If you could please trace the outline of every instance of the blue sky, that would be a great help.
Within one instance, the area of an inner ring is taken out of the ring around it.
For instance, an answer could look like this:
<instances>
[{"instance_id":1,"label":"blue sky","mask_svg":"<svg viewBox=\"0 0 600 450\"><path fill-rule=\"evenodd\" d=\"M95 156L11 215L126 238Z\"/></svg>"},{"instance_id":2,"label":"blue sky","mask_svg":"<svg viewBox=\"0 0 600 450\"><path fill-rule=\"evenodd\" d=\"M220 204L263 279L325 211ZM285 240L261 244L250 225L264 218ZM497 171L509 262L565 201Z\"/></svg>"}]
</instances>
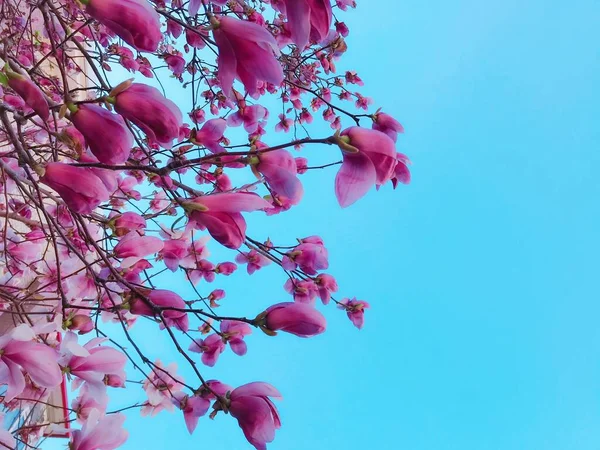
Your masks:
<instances>
[{"instance_id":1,"label":"blue sky","mask_svg":"<svg viewBox=\"0 0 600 450\"><path fill-rule=\"evenodd\" d=\"M330 273L337 276L343 296L354 295L371 303L364 330L358 332L340 311L328 308L329 331L316 339L300 340L292 336L250 336L248 356L240 358L228 351L206 375L236 385L262 379L278 387L285 397L279 405L284 425L269 449L296 450L363 449L452 450L597 450L600 446L600 339L597 266L600 249L600 187L596 173L600 163L600 60L598 49L600 10L597 1L432 1L362 0L358 9L342 16L350 27L349 50L339 68L357 70L367 86L361 91L401 121L407 130L398 147L412 158L413 184L393 191L387 187L343 211L336 206L333 190L334 169L305 174L306 194L303 204L288 213L268 220L257 216L250 219L250 235L285 240L320 233L330 252ZM150 420L132 412L126 423L132 434L124 449L209 448L247 449L248 445L232 417L202 418L194 436L188 437L181 415L164 413ZM289 299L281 287L285 279L272 267L250 277L240 274L227 284L228 295L222 312L256 313L266 306ZM157 355L169 353L169 345L149 329L142 346ZM312 163L328 148L306 148L303 153ZM55 441L44 448L61 448L65 441Z\"/></svg>"}]
</instances>

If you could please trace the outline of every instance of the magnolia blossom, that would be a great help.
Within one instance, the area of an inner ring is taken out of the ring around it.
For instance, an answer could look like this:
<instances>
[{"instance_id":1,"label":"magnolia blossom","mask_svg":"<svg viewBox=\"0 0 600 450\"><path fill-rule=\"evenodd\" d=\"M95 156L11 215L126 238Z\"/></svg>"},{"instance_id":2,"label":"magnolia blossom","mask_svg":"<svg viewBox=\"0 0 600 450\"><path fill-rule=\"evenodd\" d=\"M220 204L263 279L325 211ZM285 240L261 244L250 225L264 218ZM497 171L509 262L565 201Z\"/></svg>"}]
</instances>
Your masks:
<instances>
[{"instance_id":1,"label":"magnolia blossom","mask_svg":"<svg viewBox=\"0 0 600 450\"><path fill-rule=\"evenodd\" d=\"M338 308L346 310L348 317L355 326L359 329L363 328L364 322L364 310L370 308L369 303L361 300L356 300L356 298L350 299L346 298L341 300Z\"/></svg>"},{"instance_id":2,"label":"magnolia blossom","mask_svg":"<svg viewBox=\"0 0 600 450\"><path fill-rule=\"evenodd\" d=\"M281 423L277 409L269 397L281 399L282 397L278 390L267 383L255 382L238 387L230 393L228 410L231 415L236 418L247 440L258 450L266 450L266 443L273 442L275 435L275 431L281 427Z\"/></svg>"},{"instance_id":3,"label":"magnolia blossom","mask_svg":"<svg viewBox=\"0 0 600 450\"><path fill-rule=\"evenodd\" d=\"M269 185L274 192L289 199L294 204L299 203L303 195L303 186L297 176L298 172L295 159L288 151L281 149L282 150L268 151L259 153L256 158L258 162L255 166L256 170L262 174Z\"/></svg>"},{"instance_id":4,"label":"magnolia blossom","mask_svg":"<svg viewBox=\"0 0 600 450\"><path fill-rule=\"evenodd\" d=\"M46 165L41 181L56 191L66 203L69 208L78 213L83 214L89 214L98 206L109 199L109 193L101 179L91 170L87 168L83 168L72 165L52 162Z\"/></svg>"},{"instance_id":5,"label":"magnolia blossom","mask_svg":"<svg viewBox=\"0 0 600 450\"><path fill-rule=\"evenodd\" d=\"M77 107L75 112L71 114L71 119L73 124L84 137L86 142L94 156L102 163L114 165L124 163L129 157L131 149L133 145L133 136L126 126L122 117L94 104L82 104Z\"/></svg>"},{"instance_id":6,"label":"magnolia blossom","mask_svg":"<svg viewBox=\"0 0 600 450\"><path fill-rule=\"evenodd\" d=\"M138 50L152 52L156 51L162 38L161 26L159 17L152 5L145 0L84 0L80 3L86 4L86 12L119 36L126 42Z\"/></svg>"},{"instance_id":7,"label":"magnolia blossom","mask_svg":"<svg viewBox=\"0 0 600 450\"><path fill-rule=\"evenodd\" d=\"M165 325L170 327L173 326L184 332L188 330L189 324L186 311L179 311L185 309L186 305L183 299L178 295L172 291L159 289L152 289L147 296L147 300L137 297L133 297L130 301L130 310L132 314L142 315L151 317L159 315L151 305L155 305L162 313Z\"/></svg>"},{"instance_id":8,"label":"magnolia blossom","mask_svg":"<svg viewBox=\"0 0 600 450\"><path fill-rule=\"evenodd\" d=\"M282 68L275 56L280 54L275 38L266 29L255 23L228 17L220 17L213 27L213 35L219 50L218 61L218 78L221 86L226 95L231 95L234 79L238 78L243 83L246 90L250 95L257 95L257 84L261 81L278 85L282 83L284 77Z\"/></svg>"},{"instance_id":9,"label":"magnolia blossom","mask_svg":"<svg viewBox=\"0 0 600 450\"><path fill-rule=\"evenodd\" d=\"M188 210L190 220L202 228L206 228L214 239L226 247L231 248L239 248L245 240L246 223L240 212L271 208L268 202L257 195L251 193L237 192L235 193L220 193L198 197L184 203L184 207Z\"/></svg>"},{"instance_id":10,"label":"magnolia blossom","mask_svg":"<svg viewBox=\"0 0 600 450\"><path fill-rule=\"evenodd\" d=\"M264 314L264 325L267 330L274 331L279 330L293 334L300 337L311 337L323 333L326 328L326 320L324 316L313 307L304 303L287 302L274 305L267 309Z\"/></svg>"},{"instance_id":11,"label":"magnolia blossom","mask_svg":"<svg viewBox=\"0 0 600 450\"><path fill-rule=\"evenodd\" d=\"M378 112L373 115L373 121L372 128L382 132L389 136L396 143L398 133L404 133L404 127L395 119L391 116L385 113Z\"/></svg>"},{"instance_id":12,"label":"magnolia blossom","mask_svg":"<svg viewBox=\"0 0 600 450\"><path fill-rule=\"evenodd\" d=\"M8 79L8 84L15 92L21 96L26 104L46 122L49 118L49 106L44 94L40 88L30 79L24 75L19 74L7 69L6 75Z\"/></svg>"},{"instance_id":13,"label":"magnolia blossom","mask_svg":"<svg viewBox=\"0 0 600 450\"><path fill-rule=\"evenodd\" d=\"M164 242L159 238L152 236L139 235L136 231L132 231L120 239L119 243L114 248L114 253L117 258L122 258L121 267L129 267L144 257L159 252L164 247Z\"/></svg>"},{"instance_id":14,"label":"magnolia blossom","mask_svg":"<svg viewBox=\"0 0 600 450\"><path fill-rule=\"evenodd\" d=\"M336 177L335 184L336 196L340 205L346 207L352 204L365 195L374 184L382 185L393 178L396 165L396 154L394 141L387 135L379 131L356 127L352 127L343 131L338 141L343 155L343 163Z\"/></svg>"},{"instance_id":15,"label":"magnolia blossom","mask_svg":"<svg viewBox=\"0 0 600 450\"><path fill-rule=\"evenodd\" d=\"M177 139L182 122L182 114L176 104L162 95L156 88L140 83L133 83L118 94L114 100L115 110L125 118L135 124L147 135L149 139L158 143L166 148L170 148L173 140Z\"/></svg>"},{"instance_id":16,"label":"magnolia blossom","mask_svg":"<svg viewBox=\"0 0 600 450\"><path fill-rule=\"evenodd\" d=\"M321 42L326 38L330 30L332 18L331 0L282 0L288 21L287 26L290 30L292 39L297 46L302 50L308 44L309 40L316 42Z\"/></svg>"},{"instance_id":17,"label":"magnolia blossom","mask_svg":"<svg viewBox=\"0 0 600 450\"><path fill-rule=\"evenodd\" d=\"M72 438L69 446L70 450L113 450L121 446L128 439L128 432L122 427L126 417L122 414L115 414L102 417L100 412L94 409L90 413L81 430L74 430L72 433Z\"/></svg>"},{"instance_id":18,"label":"magnolia blossom","mask_svg":"<svg viewBox=\"0 0 600 450\"><path fill-rule=\"evenodd\" d=\"M24 373L28 375L34 383L45 388L54 388L61 383L62 377L58 362L58 354L50 347L44 344L33 341L35 334L27 325L22 325L0 337L0 384L7 384L7 389L4 400L8 402L25 390L26 383Z\"/></svg>"}]
</instances>

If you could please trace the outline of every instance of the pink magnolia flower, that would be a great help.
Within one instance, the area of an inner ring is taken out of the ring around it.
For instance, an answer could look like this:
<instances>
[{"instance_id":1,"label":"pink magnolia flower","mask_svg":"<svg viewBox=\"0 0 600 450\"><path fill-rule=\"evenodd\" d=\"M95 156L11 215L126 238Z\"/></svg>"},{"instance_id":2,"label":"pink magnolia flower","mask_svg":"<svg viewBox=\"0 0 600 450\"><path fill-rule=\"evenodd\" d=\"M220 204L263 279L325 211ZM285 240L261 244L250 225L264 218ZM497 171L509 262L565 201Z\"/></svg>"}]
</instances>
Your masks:
<instances>
[{"instance_id":1,"label":"pink magnolia flower","mask_svg":"<svg viewBox=\"0 0 600 450\"><path fill-rule=\"evenodd\" d=\"M125 124L121 116L114 114L103 108L94 104L82 104L77 107L77 111L70 116L73 124L84 137L91 151L98 160L103 163L112 165L124 163L129 157L133 143L133 136Z\"/></svg>"},{"instance_id":2,"label":"pink magnolia flower","mask_svg":"<svg viewBox=\"0 0 600 450\"><path fill-rule=\"evenodd\" d=\"M253 445L257 450L266 450L266 443L273 442L275 435L275 431L281 427L281 423L277 409L269 397L281 399L282 397L278 390L269 384L260 382L254 382L239 387L235 389L230 393L228 409L229 413L238 420L238 423L249 443Z\"/></svg>"},{"instance_id":3,"label":"pink magnolia flower","mask_svg":"<svg viewBox=\"0 0 600 450\"><path fill-rule=\"evenodd\" d=\"M222 89L227 96L231 95L234 79L238 77L251 97L258 94L257 88L260 81L271 83L275 85L282 84L284 77L282 68L275 56L280 53L275 39L270 32L256 23L222 16L214 26L213 32L214 38L219 50L218 63L218 78Z\"/></svg>"},{"instance_id":4,"label":"pink magnolia flower","mask_svg":"<svg viewBox=\"0 0 600 450\"><path fill-rule=\"evenodd\" d=\"M189 351L202 354L201 360L206 366L213 367L216 363L220 354L225 350L226 346L222 338L217 334L211 334L206 339L194 340L190 346Z\"/></svg>"},{"instance_id":5,"label":"pink magnolia flower","mask_svg":"<svg viewBox=\"0 0 600 450\"><path fill-rule=\"evenodd\" d=\"M120 237L125 235L132 231L141 231L145 229L146 225L146 220L140 215L136 213L132 212L125 212L112 219L113 227L115 231L116 236Z\"/></svg>"},{"instance_id":6,"label":"pink magnolia flower","mask_svg":"<svg viewBox=\"0 0 600 450\"><path fill-rule=\"evenodd\" d=\"M89 214L101 203L109 199L109 194L103 182L89 169L56 162L53 162L46 165L44 174L41 179L42 182L50 187L58 193L70 209L81 214Z\"/></svg>"},{"instance_id":7,"label":"pink magnolia flower","mask_svg":"<svg viewBox=\"0 0 600 450\"><path fill-rule=\"evenodd\" d=\"M385 113L378 112L372 116L373 120L372 128L382 132L389 136L396 143L398 133L404 133L404 127L395 119L391 116Z\"/></svg>"},{"instance_id":8,"label":"pink magnolia flower","mask_svg":"<svg viewBox=\"0 0 600 450\"><path fill-rule=\"evenodd\" d=\"M285 255L282 260L283 267L287 270L294 270L299 266L301 270L310 275L315 275L320 270L324 270L328 268L328 253L322 242L310 242L303 242Z\"/></svg>"},{"instance_id":9,"label":"pink magnolia flower","mask_svg":"<svg viewBox=\"0 0 600 450\"><path fill-rule=\"evenodd\" d=\"M143 407L141 412L143 416L150 413L154 415L164 409L171 411L174 409L173 396L178 396L183 387L183 379L175 373L177 372L177 363L171 363L165 368L159 359L153 364L155 366L149 376L144 382L143 387L148 397L148 403Z\"/></svg>"},{"instance_id":10,"label":"pink magnolia flower","mask_svg":"<svg viewBox=\"0 0 600 450\"><path fill-rule=\"evenodd\" d=\"M267 109L260 105L253 105L247 106L245 101L242 99L238 99L238 110L227 118L227 124L230 126L238 126L243 124L245 131L249 133L255 133L259 126L259 122L267 118L268 114Z\"/></svg>"},{"instance_id":11,"label":"pink magnolia flower","mask_svg":"<svg viewBox=\"0 0 600 450\"><path fill-rule=\"evenodd\" d=\"M3 428L0 428L0 447L4 447L8 449L12 449L16 448L17 443L11 432ZM5 417L5 413L0 413L0 423L4 423Z\"/></svg>"},{"instance_id":12,"label":"pink magnolia flower","mask_svg":"<svg viewBox=\"0 0 600 450\"><path fill-rule=\"evenodd\" d=\"M331 297L331 293L338 292L338 286L336 281L334 277L328 274L319 274L315 279L315 283L318 289L318 293L323 304L329 304Z\"/></svg>"},{"instance_id":13,"label":"pink magnolia flower","mask_svg":"<svg viewBox=\"0 0 600 450\"><path fill-rule=\"evenodd\" d=\"M97 410L92 410L89 415L81 430L76 430L72 431L72 438L69 446L70 450L113 450L125 443L128 437L128 432L122 427L126 417L122 414L115 414L101 417L101 413Z\"/></svg>"},{"instance_id":14,"label":"pink magnolia flower","mask_svg":"<svg viewBox=\"0 0 600 450\"><path fill-rule=\"evenodd\" d=\"M199 418L205 415L209 408L211 403L209 399L196 395L190 396L180 391L173 395L173 403L183 411L184 420L189 433L192 434L197 426Z\"/></svg>"},{"instance_id":15,"label":"pink magnolia flower","mask_svg":"<svg viewBox=\"0 0 600 450\"><path fill-rule=\"evenodd\" d=\"M39 386L46 388L54 388L62 382L62 374L58 362L58 355L55 350L47 345L33 341L35 337L33 330L26 325L21 325L0 337L0 384L6 384L7 388L4 399L6 403L22 393L26 385L24 372Z\"/></svg>"},{"instance_id":16,"label":"pink magnolia flower","mask_svg":"<svg viewBox=\"0 0 600 450\"><path fill-rule=\"evenodd\" d=\"M192 47L198 49L203 49L206 45L206 38L208 38L208 32L201 27L197 27L194 29L186 28L185 34L186 38L186 42Z\"/></svg>"},{"instance_id":17,"label":"pink magnolia flower","mask_svg":"<svg viewBox=\"0 0 600 450\"><path fill-rule=\"evenodd\" d=\"M310 279L305 280L301 280L294 278L289 278L284 285L284 289L289 293L292 294L295 302L303 303L313 305L318 294L318 288L314 281Z\"/></svg>"},{"instance_id":18,"label":"pink magnolia flower","mask_svg":"<svg viewBox=\"0 0 600 450\"><path fill-rule=\"evenodd\" d=\"M206 414L210 406L211 400L215 398L215 393L220 396L224 396L229 392L233 390L231 387L216 380L208 380L205 385L201 386L195 396L190 396L180 392L174 394L173 403L183 411L186 427L191 435L196 427L200 417Z\"/></svg>"},{"instance_id":19,"label":"pink magnolia flower","mask_svg":"<svg viewBox=\"0 0 600 450\"><path fill-rule=\"evenodd\" d=\"M332 18L332 12L330 0L282 0L285 7L285 13L288 20L287 27L289 28L293 42L298 46L300 50L304 49L309 42L309 39L314 42L322 42L327 36L330 29Z\"/></svg>"},{"instance_id":20,"label":"pink magnolia flower","mask_svg":"<svg viewBox=\"0 0 600 450\"><path fill-rule=\"evenodd\" d=\"M264 177L266 181L274 192L289 199L292 204L299 204L304 192L302 184L298 178L296 162L294 158L288 151L282 149L273 151L259 153L257 156L258 162L255 167Z\"/></svg>"},{"instance_id":21,"label":"pink magnolia flower","mask_svg":"<svg viewBox=\"0 0 600 450\"><path fill-rule=\"evenodd\" d=\"M236 269L237 271L237 266L235 263L231 262L223 262L218 264L215 268L215 272L220 274L223 275L228 276L232 274Z\"/></svg>"},{"instance_id":22,"label":"pink magnolia flower","mask_svg":"<svg viewBox=\"0 0 600 450\"><path fill-rule=\"evenodd\" d=\"M183 31L183 27L177 22L173 21L175 20L168 19L166 24L167 26L167 34L169 34L175 38L176 39L181 35Z\"/></svg>"},{"instance_id":23,"label":"pink magnolia flower","mask_svg":"<svg viewBox=\"0 0 600 450\"><path fill-rule=\"evenodd\" d=\"M227 124L226 119L212 119L207 121L200 130L196 131L194 136L194 140L197 144L205 147L213 153L221 153L226 151L220 144L221 139L222 141Z\"/></svg>"},{"instance_id":24,"label":"pink magnolia flower","mask_svg":"<svg viewBox=\"0 0 600 450\"><path fill-rule=\"evenodd\" d=\"M147 298L162 311L162 316L165 322L165 325L170 327L174 326L184 332L188 330L189 326L187 313L183 311L187 306L184 300L177 294L169 290L153 289L147 294ZM140 298L134 297L130 301L130 310L132 314L142 315L150 317L157 315L154 310L147 302Z\"/></svg>"},{"instance_id":25,"label":"pink magnolia flower","mask_svg":"<svg viewBox=\"0 0 600 450\"><path fill-rule=\"evenodd\" d=\"M244 337L252 333L252 329L247 323L234 320L223 320L220 325L221 337L225 342L229 344L233 352L238 355L241 356L245 355L247 351L247 346L244 340Z\"/></svg>"},{"instance_id":26,"label":"pink magnolia flower","mask_svg":"<svg viewBox=\"0 0 600 450\"><path fill-rule=\"evenodd\" d=\"M68 369L68 373L85 381L93 385L99 385L104 383L104 379L106 375L117 375L123 378L125 377L124 369L127 359L125 355L114 348L99 345L107 340L104 338L96 338L91 340L83 346L77 345L77 338L75 334L71 332L67 332L61 344L61 350L62 356L60 361L63 366Z\"/></svg>"},{"instance_id":27,"label":"pink magnolia flower","mask_svg":"<svg viewBox=\"0 0 600 450\"><path fill-rule=\"evenodd\" d=\"M411 163L407 156L401 153L397 153L397 162L392 180L393 187L396 188L398 183L409 184L411 180L411 174L408 165Z\"/></svg>"},{"instance_id":28,"label":"pink magnolia flower","mask_svg":"<svg viewBox=\"0 0 600 450\"><path fill-rule=\"evenodd\" d=\"M350 299L346 298L341 300L338 308L346 310L348 317L351 321L358 329L362 329L364 322L364 310L370 308L369 303L361 300L356 300L356 298Z\"/></svg>"},{"instance_id":29,"label":"pink magnolia flower","mask_svg":"<svg viewBox=\"0 0 600 450\"><path fill-rule=\"evenodd\" d=\"M41 89L30 79L24 75L9 70L5 72L8 79L8 84L18 95L22 97L26 104L46 122L49 118L50 113L48 103Z\"/></svg>"},{"instance_id":30,"label":"pink magnolia flower","mask_svg":"<svg viewBox=\"0 0 600 450\"><path fill-rule=\"evenodd\" d=\"M155 52L162 38L160 19L152 5L145 0L85 0L81 2L86 5L86 12L92 17L107 27L130 45L140 51Z\"/></svg>"},{"instance_id":31,"label":"pink magnolia flower","mask_svg":"<svg viewBox=\"0 0 600 450\"><path fill-rule=\"evenodd\" d=\"M108 397L106 396L102 396L98 398L91 394L89 390L85 389L71 404L71 408L76 412L78 422L83 423L88 419L93 410L96 410L103 414L104 414L106 410Z\"/></svg>"},{"instance_id":32,"label":"pink magnolia flower","mask_svg":"<svg viewBox=\"0 0 600 450\"><path fill-rule=\"evenodd\" d=\"M115 110L125 118L139 127L148 137L151 141L156 142L166 148L171 148L173 140L178 138L183 119L181 112L174 102L164 97L156 88L140 83L134 83L115 96Z\"/></svg>"},{"instance_id":33,"label":"pink magnolia flower","mask_svg":"<svg viewBox=\"0 0 600 450\"><path fill-rule=\"evenodd\" d=\"M343 156L343 162L335 180L335 191L339 204L343 207L349 206L365 195L374 184L383 185L393 177L396 164L396 154L394 141L387 135L379 131L356 127L350 127L342 132L338 140Z\"/></svg>"},{"instance_id":34,"label":"pink magnolia flower","mask_svg":"<svg viewBox=\"0 0 600 450\"><path fill-rule=\"evenodd\" d=\"M185 68L186 62L182 55L178 53L174 53L170 54L164 55L164 59L167 64L169 68L173 73L174 75L178 77L182 75Z\"/></svg>"},{"instance_id":35,"label":"pink magnolia flower","mask_svg":"<svg viewBox=\"0 0 600 450\"><path fill-rule=\"evenodd\" d=\"M118 172L113 170L97 168L98 167L90 167L89 170L95 175L99 178L104 185L108 193L111 194L118 188L119 183ZM81 163L99 163L98 159L88 152L85 152L80 156L79 161Z\"/></svg>"},{"instance_id":36,"label":"pink magnolia flower","mask_svg":"<svg viewBox=\"0 0 600 450\"><path fill-rule=\"evenodd\" d=\"M125 235L113 249L115 257L122 259L121 266L125 268L129 267L141 259L149 255L159 252L164 247L164 242L159 238L151 236L139 235L135 230Z\"/></svg>"},{"instance_id":37,"label":"pink magnolia flower","mask_svg":"<svg viewBox=\"0 0 600 450\"><path fill-rule=\"evenodd\" d=\"M247 265L247 271L250 275L261 268L270 264L272 261L260 253L253 249L248 252L242 252L237 255L235 259L237 263L243 264L246 263Z\"/></svg>"},{"instance_id":38,"label":"pink magnolia flower","mask_svg":"<svg viewBox=\"0 0 600 450\"><path fill-rule=\"evenodd\" d=\"M293 119L288 118L283 114L279 114L279 120L275 126L275 130L279 132L282 131L287 132L285 133L289 132L294 123Z\"/></svg>"},{"instance_id":39,"label":"pink magnolia flower","mask_svg":"<svg viewBox=\"0 0 600 450\"><path fill-rule=\"evenodd\" d=\"M233 193L220 193L198 197L183 203L188 212L191 221L202 227L206 228L214 239L226 247L234 249L239 248L245 240L246 224L241 212L246 212L270 208L270 204L259 196L252 193L237 192Z\"/></svg>"},{"instance_id":40,"label":"pink magnolia flower","mask_svg":"<svg viewBox=\"0 0 600 450\"><path fill-rule=\"evenodd\" d=\"M280 330L301 337L310 337L315 336L324 332L326 328L326 320L324 316L312 306L304 303L290 302L284 302L269 307L264 313L264 326L267 330L274 331Z\"/></svg>"},{"instance_id":41,"label":"pink magnolia flower","mask_svg":"<svg viewBox=\"0 0 600 450\"><path fill-rule=\"evenodd\" d=\"M164 247L158 252L158 259L162 259L167 267L174 272L179 268L180 261L185 258L188 253L188 244L185 240L179 239L171 239L164 242Z\"/></svg>"}]
</instances>

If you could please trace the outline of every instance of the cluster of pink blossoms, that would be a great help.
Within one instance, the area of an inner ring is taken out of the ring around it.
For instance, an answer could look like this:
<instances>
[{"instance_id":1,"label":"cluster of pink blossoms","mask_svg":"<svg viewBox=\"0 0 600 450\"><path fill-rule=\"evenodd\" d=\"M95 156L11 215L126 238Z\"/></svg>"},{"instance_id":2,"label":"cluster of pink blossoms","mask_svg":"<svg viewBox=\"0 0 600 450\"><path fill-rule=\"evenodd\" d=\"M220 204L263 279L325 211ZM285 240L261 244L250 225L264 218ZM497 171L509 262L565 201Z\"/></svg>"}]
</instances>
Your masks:
<instances>
[{"instance_id":1,"label":"cluster of pink blossoms","mask_svg":"<svg viewBox=\"0 0 600 450\"><path fill-rule=\"evenodd\" d=\"M363 327L367 301L334 297L341 288L328 270L330 257L321 236L300 237L294 245L252 238L247 214L261 212L269 216L297 207L308 188L299 177L323 167L310 167L310 148L317 146L330 151L336 173L332 191L341 207L351 206L375 187L410 183L409 159L395 148L403 125L381 110L369 112L372 100L356 91L364 81L351 69L338 76L337 64L347 49L348 28L333 12L357 7L353 0L54 0L39 2L2 0L0 6L0 220L3 225L0 246L0 378L3 408L9 413L40 407L62 411L63 417L49 422L35 415L0 435L0 446L34 445L42 435L68 436L70 450L116 449L128 439L124 414L111 403L118 389L141 387L142 400L126 409L139 408L143 415L178 410L190 434L203 415L229 414L236 419L249 444L260 450L273 440L281 422L273 400L282 395L268 383L252 382L236 387L203 378L198 361L211 368L228 348L239 357L248 353L254 328L272 337L282 332L305 338L323 334L328 323L316 303L335 303L358 329ZM207 285L235 273L242 264L249 275L270 265L281 268L282 300L250 318L216 312L232 307L225 290ZM151 321L171 345L172 354L148 355L137 346L136 321ZM165 73L184 89L176 93L146 84ZM318 138L310 135L310 125L320 116L332 133ZM183 359L195 376L192 382L177 374L176 358ZM228 261L211 258L212 246L223 246L232 254ZM260 101L266 95L281 103L275 116ZM184 298L173 286L185 281L196 295ZM247 139L235 143L226 137L241 126ZM124 70L133 74L133 80L116 79ZM164 284L164 272L177 282ZM288 141L279 133L293 133Z\"/></svg>"}]
</instances>

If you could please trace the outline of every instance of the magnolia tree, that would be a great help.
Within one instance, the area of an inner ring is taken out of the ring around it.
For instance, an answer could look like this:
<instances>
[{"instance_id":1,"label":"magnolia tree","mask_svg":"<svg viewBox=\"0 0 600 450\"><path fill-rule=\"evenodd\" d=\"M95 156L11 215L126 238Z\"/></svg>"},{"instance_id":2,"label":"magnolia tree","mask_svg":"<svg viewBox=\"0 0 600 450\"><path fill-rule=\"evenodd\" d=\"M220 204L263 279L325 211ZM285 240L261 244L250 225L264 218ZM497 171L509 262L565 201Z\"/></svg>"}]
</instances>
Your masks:
<instances>
[{"instance_id":1,"label":"magnolia tree","mask_svg":"<svg viewBox=\"0 0 600 450\"><path fill-rule=\"evenodd\" d=\"M141 401L131 406L151 415L164 409L180 414L191 434L202 416L231 415L252 447L265 450L281 423L273 400L281 396L276 388L263 381L234 386L205 377L203 366L214 366L223 351L244 355L254 330L274 336L283 331L305 339L326 331L326 318L316 302L342 311L360 329L368 302L336 295L339 286L328 270L328 251L320 236L299 237L295 243L256 239L247 228L245 214L282 215L303 199L302 174L333 165L332 193L343 208L351 205L373 188L409 182L408 157L396 152L396 138L404 129L393 117L371 107L372 100L356 91L363 83L355 71L337 72L336 63L348 51L344 38L350 33L340 16L355 5L354 0L201 0L0 0L0 120L0 219L2 226L0 277L0 382L4 387L2 402L5 412L64 407L64 415L52 421L45 415L28 414L8 431L0 431L0 443L6 447L35 446L41 436L58 433L68 437L70 450L115 449L127 441L123 413L109 409L109 399L123 389L138 390ZM249 317L219 314L218 307L226 292L215 283L244 269L250 274L270 264L284 273L273 280L284 285L279 302ZM172 351L159 357L146 355L138 344L137 321L148 321L169 340ZM193 296L178 293L158 275L167 271L189 282ZM331 132L315 137L307 130L314 119L324 120ZM230 248L228 261L213 260L208 253L210 246ZM173 361L177 357L188 363L194 379L183 379ZM329 155L329 164L310 166L312 149ZM61 387L69 392L67 404L55 404ZM162 79L168 79L168 90L156 88Z\"/></svg>"}]
</instances>

